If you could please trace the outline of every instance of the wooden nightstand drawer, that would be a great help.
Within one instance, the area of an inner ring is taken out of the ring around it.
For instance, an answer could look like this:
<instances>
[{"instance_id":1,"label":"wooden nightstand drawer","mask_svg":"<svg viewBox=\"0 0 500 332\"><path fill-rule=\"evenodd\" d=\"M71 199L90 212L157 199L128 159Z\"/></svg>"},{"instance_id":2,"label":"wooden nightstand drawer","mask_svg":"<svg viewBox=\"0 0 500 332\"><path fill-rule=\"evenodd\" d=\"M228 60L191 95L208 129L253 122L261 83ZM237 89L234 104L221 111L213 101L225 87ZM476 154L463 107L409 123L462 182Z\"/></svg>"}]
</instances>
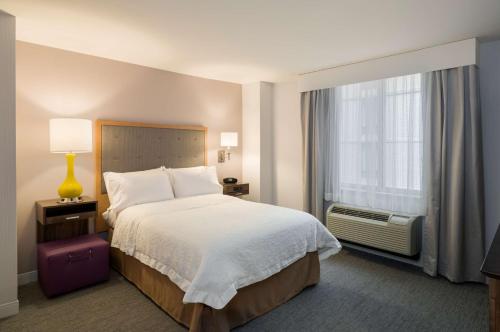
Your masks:
<instances>
[{"instance_id":1,"label":"wooden nightstand drawer","mask_svg":"<svg viewBox=\"0 0 500 332\"><path fill-rule=\"evenodd\" d=\"M97 202L89 197L83 197L82 202L60 204L57 199L40 201L36 202L37 232L37 236L38 242L43 242L69 238L94 232L95 227L94 222L97 216Z\"/></svg>"},{"instance_id":2,"label":"wooden nightstand drawer","mask_svg":"<svg viewBox=\"0 0 500 332\"><path fill-rule=\"evenodd\" d=\"M37 220L43 224L51 224L61 222L74 221L80 219L94 218L96 216L97 206L97 201L85 200L80 203L74 203L60 204L55 200L48 200L37 202Z\"/></svg>"},{"instance_id":3,"label":"wooden nightstand drawer","mask_svg":"<svg viewBox=\"0 0 500 332\"><path fill-rule=\"evenodd\" d=\"M226 195L236 196L247 195L249 194L249 184L247 183L237 183L235 184L223 184L223 193Z\"/></svg>"},{"instance_id":4,"label":"wooden nightstand drawer","mask_svg":"<svg viewBox=\"0 0 500 332\"><path fill-rule=\"evenodd\" d=\"M45 224L47 225L57 223L72 222L80 220L83 220L96 217L96 212L84 212L80 213L68 214L63 215L59 215L51 217L45 217Z\"/></svg>"}]
</instances>

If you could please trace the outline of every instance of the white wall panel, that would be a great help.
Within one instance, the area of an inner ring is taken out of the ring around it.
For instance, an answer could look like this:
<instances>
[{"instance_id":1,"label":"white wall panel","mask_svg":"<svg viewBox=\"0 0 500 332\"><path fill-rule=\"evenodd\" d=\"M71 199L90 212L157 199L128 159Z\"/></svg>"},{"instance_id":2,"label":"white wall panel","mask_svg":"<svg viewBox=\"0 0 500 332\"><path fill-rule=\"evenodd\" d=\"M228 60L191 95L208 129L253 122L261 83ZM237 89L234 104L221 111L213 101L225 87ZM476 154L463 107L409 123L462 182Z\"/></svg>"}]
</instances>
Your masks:
<instances>
[{"instance_id":1,"label":"white wall panel","mask_svg":"<svg viewBox=\"0 0 500 332\"><path fill-rule=\"evenodd\" d=\"M18 313L17 286L17 253L16 230L16 148L15 79L15 17L0 11L0 318Z\"/></svg>"}]
</instances>

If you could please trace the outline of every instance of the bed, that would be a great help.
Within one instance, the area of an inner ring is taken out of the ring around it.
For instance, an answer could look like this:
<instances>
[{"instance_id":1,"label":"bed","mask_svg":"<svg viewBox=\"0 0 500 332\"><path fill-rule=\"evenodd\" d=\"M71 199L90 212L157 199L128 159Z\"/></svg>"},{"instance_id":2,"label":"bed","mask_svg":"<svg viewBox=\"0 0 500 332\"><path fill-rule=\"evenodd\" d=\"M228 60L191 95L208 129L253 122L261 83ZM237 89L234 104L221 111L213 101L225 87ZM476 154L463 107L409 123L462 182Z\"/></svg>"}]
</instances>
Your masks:
<instances>
[{"instance_id":1,"label":"bed","mask_svg":"<svg viewBox=\"0 0 500 332\"><path fill-rule=\"evenodd\" d=\"M111 259L113 267L178 322L193 331L227 331L263 314L282 304L301 292L305 288L319 282L319 259L339 252L341 247L337 240L312 216L300 211L246 201L217 193L212 193L138 204L126 208L111 217L106 213L107 221L101 216L110 206L102 174L106 172L136 172L163 166L174 169L207 165L206 128L195 126L172 126L110 121L96 121L96 190L100 211L96 227L98 231L107 230L111 244Z\"/></svg>"}]
</instances>

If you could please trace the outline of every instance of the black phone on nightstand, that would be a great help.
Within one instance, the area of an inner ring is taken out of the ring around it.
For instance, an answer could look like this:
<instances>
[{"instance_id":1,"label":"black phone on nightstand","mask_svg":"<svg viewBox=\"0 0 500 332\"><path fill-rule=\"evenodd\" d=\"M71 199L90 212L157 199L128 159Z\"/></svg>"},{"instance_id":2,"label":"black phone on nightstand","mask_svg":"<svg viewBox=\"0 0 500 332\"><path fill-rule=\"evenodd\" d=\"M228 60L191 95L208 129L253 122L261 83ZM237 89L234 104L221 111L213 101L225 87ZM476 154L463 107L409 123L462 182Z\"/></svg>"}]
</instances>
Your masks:
<instances>
[{"instance_id":1,"label":"black phone on nightstand","mask_svg":"<svg viewBox=\"0 0 500 332\"><path fill-rule=\"evenodd\" d=\"M228 177L229 178L224 178L223 181L223 183L228 184L233 184L237 183L237 179L236 178Z\"/></svg>"}]
</instances>

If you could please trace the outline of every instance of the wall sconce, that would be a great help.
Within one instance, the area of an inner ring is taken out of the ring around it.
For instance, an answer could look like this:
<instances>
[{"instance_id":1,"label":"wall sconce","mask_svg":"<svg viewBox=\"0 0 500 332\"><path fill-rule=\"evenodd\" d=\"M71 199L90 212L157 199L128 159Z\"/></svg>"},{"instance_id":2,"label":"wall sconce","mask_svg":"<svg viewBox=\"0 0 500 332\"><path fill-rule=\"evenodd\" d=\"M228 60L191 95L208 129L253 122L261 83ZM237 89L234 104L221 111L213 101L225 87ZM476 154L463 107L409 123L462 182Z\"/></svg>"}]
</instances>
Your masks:
<instances>
[{"instance_id":1,"label":"wall sconce","mask_svg":"<svg viewBox=\"0 0 500 332\"><path fill-rule=\"evenodd\" d=\"M218 162L220 163L224 163L226 159L226 153L227 155L227 160L230 160L230 155L231 155L230 151L229 151L231 147L237 147L238 145L238 133L236 132L221 132L221 147L225 147L227 149L225 150L219 150L218 153Z\"/></svg>"}]
</instances>

